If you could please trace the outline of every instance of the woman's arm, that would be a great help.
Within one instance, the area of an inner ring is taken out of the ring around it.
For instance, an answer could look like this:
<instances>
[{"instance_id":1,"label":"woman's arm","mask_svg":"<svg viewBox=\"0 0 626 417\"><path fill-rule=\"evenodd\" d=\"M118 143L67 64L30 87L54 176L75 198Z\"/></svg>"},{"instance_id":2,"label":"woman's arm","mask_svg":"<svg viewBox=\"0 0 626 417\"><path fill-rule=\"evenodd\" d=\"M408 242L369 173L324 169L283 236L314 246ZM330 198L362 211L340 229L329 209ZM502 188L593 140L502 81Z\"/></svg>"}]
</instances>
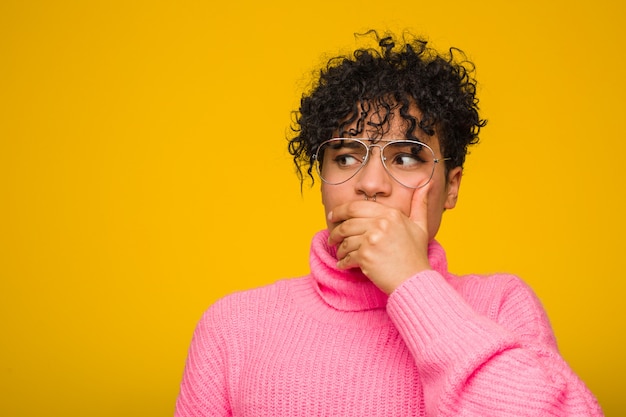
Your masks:
<instances>
[{"instance_id":1,"label":"woman's arm","mask_svg":"<svg viewBox=\"0 0 626 417\"><path fill-rule=\"evenodd\" d=\"M179 395L177 399L175 417L231 416L231 412L227 394L226 372L227 366L226 356L223 349L225 345L223 336L221 335L220 320L215 317L216 309L211 307L205 314L196 327L189 351Z\"/></svg>"},{"instance_id":2,"label":"woman's arm","mask_svg":"<svg viewBox=\"0 0 626 417\"><path fill-rule=\"evenodd\" d=\"M387 307L388 313L407 344L424 379L424 392L428 416L602 416L602 412L594 397L559 355L545 313L531 290L519 280L502 278L507 291L495 291L501 296L498 304L489 317L479 313L461 295L437 271L424 271L408 280L391 295ZM471 294L475 300L487 300L498 283L484 281L488 284L472 290L487 292Z\"/></svg>"}]
</instances>

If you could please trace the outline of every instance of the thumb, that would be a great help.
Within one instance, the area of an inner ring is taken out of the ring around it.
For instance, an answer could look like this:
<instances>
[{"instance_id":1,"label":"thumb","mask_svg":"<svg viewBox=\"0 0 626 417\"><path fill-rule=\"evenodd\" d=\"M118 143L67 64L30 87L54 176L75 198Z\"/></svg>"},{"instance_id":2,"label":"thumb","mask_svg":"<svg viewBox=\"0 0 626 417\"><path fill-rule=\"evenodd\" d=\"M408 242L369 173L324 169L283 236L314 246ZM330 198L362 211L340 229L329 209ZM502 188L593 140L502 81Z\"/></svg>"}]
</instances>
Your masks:
<instances>
[{"instance_id":1,"label":"thumb","mask_svg":"<svg viewBox=\"0 0 626 417\"><path fill-rule=\"evenodd\" d=\"M426 231L428 230L428 198L429 192L432 182L429 182L426 186L416 189L413 194L411 202L410 214L409 217L411 220L419 225Z\"/></svg>"}]
</instances>

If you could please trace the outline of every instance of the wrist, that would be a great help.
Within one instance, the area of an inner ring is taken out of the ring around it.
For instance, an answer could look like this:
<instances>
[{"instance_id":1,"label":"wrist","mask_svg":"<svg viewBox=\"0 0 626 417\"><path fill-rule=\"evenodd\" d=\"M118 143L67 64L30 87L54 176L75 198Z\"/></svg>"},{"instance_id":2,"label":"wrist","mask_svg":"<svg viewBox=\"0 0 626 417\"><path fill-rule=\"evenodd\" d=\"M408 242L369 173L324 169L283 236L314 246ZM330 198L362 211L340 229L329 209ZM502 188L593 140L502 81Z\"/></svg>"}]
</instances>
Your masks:
<instances>
[{"instance_id":1,"label":"wrist","mask_svg":"<svg viewBox=\"0 0 626 417\"><path fill-rule=\"evenodd\" d=\"M424 263L418 265L410 270L403 273L398 272L398 274L395 274L396 279L388 280L386 285L380 287L380 289L388 295L392 293L401 286L407 281L415 277L423 272L432 270L432 269L429 263ZM404 277L399 279L396 277Z\"/></svg>"}]
</instances>

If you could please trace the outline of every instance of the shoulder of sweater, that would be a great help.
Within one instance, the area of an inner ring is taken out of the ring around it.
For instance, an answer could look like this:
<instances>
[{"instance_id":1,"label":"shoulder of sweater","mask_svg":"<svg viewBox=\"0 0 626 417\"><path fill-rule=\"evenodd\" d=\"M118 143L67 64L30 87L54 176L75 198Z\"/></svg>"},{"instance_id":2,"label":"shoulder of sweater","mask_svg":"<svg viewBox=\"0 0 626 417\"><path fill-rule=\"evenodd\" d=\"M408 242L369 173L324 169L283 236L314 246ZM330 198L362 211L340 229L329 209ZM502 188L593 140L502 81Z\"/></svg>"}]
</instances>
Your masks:
<instances>
[{"instance_id":1,"label":"shoulder of sweater","mask_svg":"<svg viewBox=\"0 0 626 417\"><path fill-rule=\"evenodd\" d=\"M282 279L263 286L245 290L237 291L222 297L213 303L204 313L200 322L229 323L249 317L257 317L265 312L279 310L286 307L289 303L292 288L308 284L305 281L308 277L301 277L297 278Z\"/></svg>"},{"instance_id":2,"label":"shoulder of sweater","mask_svg":"<svg viewBox=\"0 0 626 417\"><path fill-rule=\"evenodd\" d=\"M495 273L493 274L471 274L459 276L448 273L447 280L463 298L472 304L481 300L488 301L492 304L501 304L508 301L515 300L523 304L531 303L536 306L540 304L534 292L521 278L515 275L507 273Z\"/></svg>"},{"instance_id":3,"label":"shoulder of sweater","mask_svg":"<svg viewBox=\"0 0 626 417\"><path fill-rule=\"evenodd\" d=\"M470 294L475 292L481 294L506 293L520 291L527 293L533 294L532 290L519 276L508 273L476 274L457 275L450 273L445 274L446 281L456 289L460 294Z\"/></svg>"},{"instance_id":4,"label":"shoulder of sweater","mask_svg":"<svg viewBox=\"0 0 626 417\"><path fill-rule=\"evenodd\" d=\"M556 346L553 333L546 313L540 300L529 285L516 275L504 273L485 275L475 274L460 276L453 276L449 279L457 291L466 301L483 314L503 324L507 323L518 327L517 331L524 334L528 339L540 340Z\"/></svg>"},{"instance_id":5,"label":"shoulder of sweater","mask_svg":"<svg viewBox=\"0 0 626 417\"><path fill-rule=\"evenodd\" d=\"M457 277L459 288L466 293L470 292L487 291L492 293L496 292L507 298L523 298L534 304L540 304L534 290L520 277L516 275L508 273L495 273L493 274L473 274Z\"/></svg>"},{"instance_id":6,"label":"shoulder of sweater","mask_svg":"<svg viewBox=\"0 0 626 417\"><path fill-rule=\"evenodd\" d=\"M447 275L447 279L450 284L458 290L463 290L468 291L474 288L487 289L508 289L520 287L528 287L521 278L513 274L507 273L475 274L457 275L449 273Z\"/></svg>"}]
</instances>

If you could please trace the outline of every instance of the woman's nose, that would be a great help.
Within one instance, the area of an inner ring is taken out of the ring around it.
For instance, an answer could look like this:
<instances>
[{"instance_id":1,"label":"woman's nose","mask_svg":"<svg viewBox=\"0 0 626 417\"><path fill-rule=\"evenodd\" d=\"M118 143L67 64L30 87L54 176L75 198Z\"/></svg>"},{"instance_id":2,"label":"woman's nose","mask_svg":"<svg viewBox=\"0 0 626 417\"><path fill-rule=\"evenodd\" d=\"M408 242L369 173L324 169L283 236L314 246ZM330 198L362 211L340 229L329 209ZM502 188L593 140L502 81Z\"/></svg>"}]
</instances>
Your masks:
<instances>
[{"instance_id":1,"label":"woman's nose","mask_svg":"<svg viewBox=\"0 0 626 417\"><path fill-rule=\"evenodd\" d=\"M388 195L391 191L392 179L383 164L381 156L381 148L378 146L371 146L369 157L365 164L357 175L357 181L355 185L356 190L358 193L362 193L368 196L375 196L373 195L384 196Z\"/></svg>"}]
</instances>

